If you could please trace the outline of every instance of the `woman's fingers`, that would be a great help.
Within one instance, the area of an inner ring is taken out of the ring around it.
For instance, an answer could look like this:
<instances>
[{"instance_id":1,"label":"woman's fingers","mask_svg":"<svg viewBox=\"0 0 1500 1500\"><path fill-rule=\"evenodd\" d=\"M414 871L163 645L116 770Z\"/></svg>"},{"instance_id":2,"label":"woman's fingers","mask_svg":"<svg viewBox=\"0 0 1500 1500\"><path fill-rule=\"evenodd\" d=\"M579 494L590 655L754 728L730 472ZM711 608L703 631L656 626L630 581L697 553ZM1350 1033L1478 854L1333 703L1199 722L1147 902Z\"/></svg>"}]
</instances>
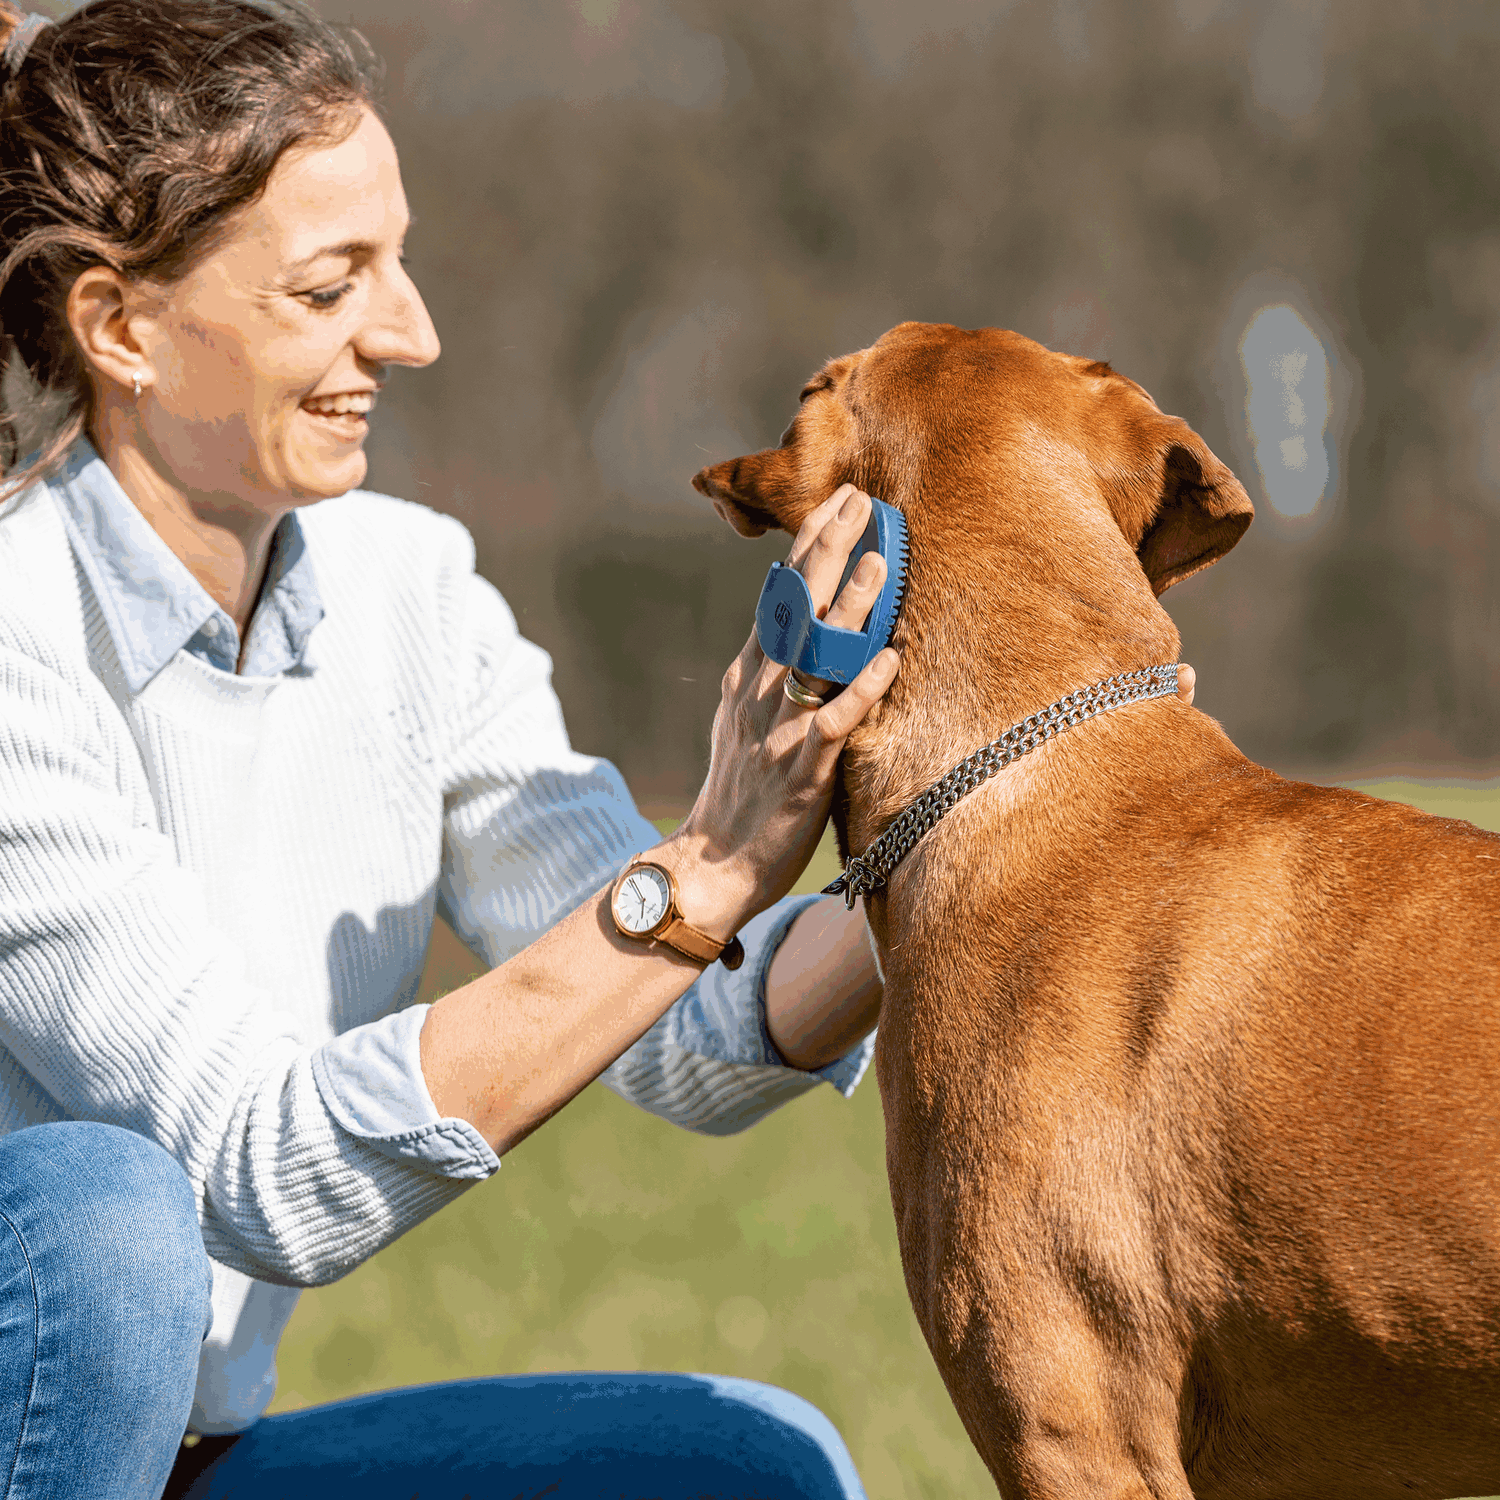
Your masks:
<instances>
[{"instance_id":1,"label":"woman's fingers","mask_svg":"<svg viewBox=\"0 0 1500 1500\"><path fill-rule=\"evenodd\" d=\"M861 629L878 597L886 576L886 563L878 553L867 553L858 563L851 578L827 612L825 623L831 626L857 631ZM825 697L836 685L830 680L807 677L800 673L794 673L797 682L814 694ZM807 708L788 699L790 711L805 712Z\"/></svg>"},{"instance_id":2,"label":"woman's fingers","mask_svg":"<svg viewBox=\"0 0 1500 1500\"><path fill-rule=\"evenodd\" d=\"M808 581L816 613L822 617L829 600L821 597L808 570L809 559L825 530L851 495L857 493L855 486L847 484L841 486L806 517L794 539L786 560L788 565L797 568ZM741 672L748 674L766 667L764 687L774 678L780 679L781 667L767 661L760 649L756 630L752 627L748 641L736 660ZM857 528L843 528L850 532L833 574L833 584L826 589L830 596L849 554L863 527L861 521ZM826 570L820 562L813 571L821 584ZM824 538L825 553L831 539Z\"/></svg>"},{"instance_id":3,"label":"woman's fingers","mask_svg":"<svg viewBox=\"0 0 1500 1500\"><path fill-rule=\"evenodd\" d=\"M865 553L856 566L850 580L828 610L825 621L828 625L857 631L862 627L880 593L886 574L885 560L878 552Z\"/></svg>"},{"instance_id":4,"label":"woman's fingers","mask_svg":"<svg viewBox=\"0 0 1500 1500\"><path fill-rule=\"evenodd\" d=\"M816 614L823 618L831 603L849 556L868 522L870 511L870 498L852 485L844 485L812 513L799 531L788 558L789 565L798 568L807 584Z\"/></svg>"},{"instance_id":5,"label":"woman's fingers","mask_svg":"<svg viewBox=\"0 0 1500 1500\"><path fill-rule=\"evenodd\" d=\"M786 559L787 565L799 568L805 574L804 562L814 543L824 528L836 515L845 502L857 489L853 484L846 484L840 486L826 499L807 515L794 538Z\"/></svg>"},{"instance_id":6,"label":"woman's fingers","mask_svg":"<svg viewBox=\"0 0 1500 1500\"><path fill-rule=\"evenodd\" d=\"M899 670L900 658L893 648L887 647L877 654L843 691L813 714L801 751L802 771L815 784L822 785L831 782L836 761L848 736L889 688Z\"/></svg>"},{"instance_id":7,"label":"woman's fingers","mask_svg":"<svg viewBox=\"0 0 1500 1500\"><path fill-rule=\"evenodd\" d=\"M808 516L796 537L786 561L803 573L817 615L832 627L859 630L870 611L885 579L885 561L877 555L866 554L837 598L833 598L851 553L869 521L871 499L851 484L841 486ZM822 696L835 686L830 681L796 675L796 680L811 693ZM789 712L810 712L810 708L788 700Z\"/></svg>"}]
</instances>

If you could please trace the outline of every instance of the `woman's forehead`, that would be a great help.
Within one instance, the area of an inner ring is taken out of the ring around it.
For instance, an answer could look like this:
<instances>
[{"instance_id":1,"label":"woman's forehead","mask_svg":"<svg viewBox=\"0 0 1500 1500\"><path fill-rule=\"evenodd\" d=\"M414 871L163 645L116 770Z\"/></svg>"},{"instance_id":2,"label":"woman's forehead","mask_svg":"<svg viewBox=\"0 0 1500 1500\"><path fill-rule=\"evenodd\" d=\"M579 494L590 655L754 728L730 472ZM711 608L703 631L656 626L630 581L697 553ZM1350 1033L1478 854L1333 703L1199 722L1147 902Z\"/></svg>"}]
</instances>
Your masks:
<instances>
[{"instance_id":1,"label":"woman's forehead","mask_svg":"<svg viewBox=\"0 0 1500 1500\"><path fill-rule=\"evenodd\" d=\"M350 246L396 243L406 229L409 216L395 148L384 126L372 111L364 110L358 127L341 141L288 151L273 170L259 199L247 210L234 241L242 248L275 256L283 270L308 269L323 255L350 254Z\"/></svg>"}]
</instances>

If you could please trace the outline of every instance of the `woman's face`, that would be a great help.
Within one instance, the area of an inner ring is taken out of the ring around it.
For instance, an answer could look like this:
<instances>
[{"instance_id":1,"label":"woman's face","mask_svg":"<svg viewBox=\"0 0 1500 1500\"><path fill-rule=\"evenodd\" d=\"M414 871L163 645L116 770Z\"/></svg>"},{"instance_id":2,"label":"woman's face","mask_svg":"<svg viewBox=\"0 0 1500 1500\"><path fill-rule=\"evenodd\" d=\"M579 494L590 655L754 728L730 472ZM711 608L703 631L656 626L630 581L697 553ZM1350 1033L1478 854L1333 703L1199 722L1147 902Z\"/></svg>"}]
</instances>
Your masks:
<instances>
[{"instance_id":1,"label":"woman's face","mask_svg":"<svg viewBox=\"0 0 1500 1500\"><path fill-rule=\"evenodd\" d=\"M377 116L364 109L357 128L340 143L290 151L277 163L260 198L239 217L232 238L194 268L139 325L142 345L156 377L135 407L146 438L170 483L232 509L266 510L342 494L362 483L368 466L363 450L370 410L390 364L427 365L441 350L431 319L401 260L409 218L394 145Z\"/></svg>"}]
</instances>

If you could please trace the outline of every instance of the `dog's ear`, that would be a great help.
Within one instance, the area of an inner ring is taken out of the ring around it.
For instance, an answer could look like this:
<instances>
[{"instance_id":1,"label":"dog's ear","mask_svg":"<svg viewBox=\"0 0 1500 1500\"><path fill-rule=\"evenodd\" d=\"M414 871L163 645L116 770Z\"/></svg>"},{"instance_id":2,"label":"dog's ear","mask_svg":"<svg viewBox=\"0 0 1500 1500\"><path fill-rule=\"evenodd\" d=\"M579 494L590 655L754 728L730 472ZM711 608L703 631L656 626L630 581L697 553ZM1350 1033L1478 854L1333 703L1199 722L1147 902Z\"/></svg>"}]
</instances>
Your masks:
<instances>
[{"instance_id":1,"label":"dog's ear","mask_svg":"<svg viewBox=\"0 0 1500 1500\"><path fill-rule=\"evenodd\" d=\"M784 514L790 489L791 456L787 450L778 448L729 460L702 469L691 481L697 490L712 499L716 510L742 537L758 537L770 529L788 526Z\"/></svg>"},{"instance_id":2,"label":"dog's ear","mask_svg":"<svg viewBox=\"0 0 1500 1500\"><path fill-rule=\"evenodd\" d=\"M1251 523L1254 505L1238 480L1184 421L1152 411L1152 420L1139 426L1130 445L1139 460L1129 471L1117 469L1104 476L1116 521L1135 551L1156 595L1214 562L1234 546Z\"/></svg>"}]
</instances>

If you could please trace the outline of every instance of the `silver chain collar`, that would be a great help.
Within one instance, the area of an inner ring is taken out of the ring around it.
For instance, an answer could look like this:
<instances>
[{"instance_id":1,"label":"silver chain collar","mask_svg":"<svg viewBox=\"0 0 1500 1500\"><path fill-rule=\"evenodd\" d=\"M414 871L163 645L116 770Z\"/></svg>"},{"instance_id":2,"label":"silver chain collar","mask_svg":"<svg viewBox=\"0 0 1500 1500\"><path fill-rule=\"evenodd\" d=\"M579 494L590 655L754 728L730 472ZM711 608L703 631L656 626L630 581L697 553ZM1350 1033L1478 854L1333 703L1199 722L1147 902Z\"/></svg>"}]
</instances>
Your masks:
<instances>
[{"instance_id":1,"label":"silver chain collar","mask_svg":"<svg viewBox=\"0 0 1500 1500\"><path fill-rule=\"evenodd\" d=\"M1097 715L1129 704L1177 694L1179 664L1174 663L1118 675L1067 695L1005 731L1000 738L970 755L914 800L861 855L849 857L842 875L824 889L823 894L843 894L851 910L857 897L866 895L885 885L892 871L917 843L958 801L1008 765L1054 736Z\"/></svg>"}]
</instances>

